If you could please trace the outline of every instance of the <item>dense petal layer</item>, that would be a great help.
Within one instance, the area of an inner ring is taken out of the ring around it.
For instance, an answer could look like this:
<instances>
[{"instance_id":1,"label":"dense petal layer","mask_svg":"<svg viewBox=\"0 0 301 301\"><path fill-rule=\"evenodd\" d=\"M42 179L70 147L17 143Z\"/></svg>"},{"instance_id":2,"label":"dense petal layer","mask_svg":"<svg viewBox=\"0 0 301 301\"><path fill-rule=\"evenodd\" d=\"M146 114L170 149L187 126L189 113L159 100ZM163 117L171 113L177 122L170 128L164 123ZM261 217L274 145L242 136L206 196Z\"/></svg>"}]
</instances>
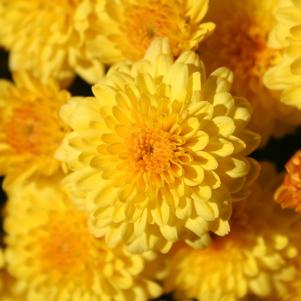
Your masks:
<instances>
[{"instance_id":1,"label":"dense petal layer","mask_svg":"<svg viewBox=\"0 0 301 301\"><path fill-rule=\"evenodd\" d=\"M270 45L276 49L280 49L282 52L281 58L277 65L271 68L267 73L265 77L265 83L269 88L282 92L281 98L282 102L293 108L301 109L301 88L300 84L301 78L301 71L300 67L301 55L301 10L300 1L296 0L283 0L278 3L277 9L275 11L275 15L277 22L271 35L270 40Z\"/></svg>"},{"instance_id":2,"label":"dense petal layer","mask_svg":"<svg viewBox=\"0 0 301 301\"><path fill-rule=\"evenodd\" d=\"M123 301L132 300L141 301L156 297L161 293L161 286L156 282L164 272L164 266L158 259L155 253L149 252L142 255L130 255L121 246L110 250L102 239L98 239L91 235L88 230L86 214L75 209L71 204L67 194L60 188L58 176L51 178L40 178L38 182L33 181L26 183L18 181L11 185L8 192L9 200L6 210L4 225L6 234L5 239L6 246L5 256L9 273L16 278L16 288L26 296L26 300L47 301L64 301L119 300Z\"/></svg>"},{"instance_id":3,"label":"dense petal layer","mask_svg":"<svg viewBox=\"0 0 301 301\"><path fill-rule=\"evenodd\" d=\"M267 0L263 1L253 0L232 0L228 1L220 0L212 0L210 3L207 19L216 23L216 31L205 42L200 45L200 53L206 64L206 67L211 71L222 65L227 67L233 70L235 78L233 89L234 93L245 97L252 104L253 112L252 119L250 125L252 129L262 135L262 141L261 146L265 145L270 137L280 137L292 130L297 126L301 124L301 113L294 109L281 103L278 94L269 90L264 86L263 77L268 68L276 63L280 55L280 51L272 48L268 46L268 36L274 25L273 11L276 4L277 0Z\"/></svg>"},{"instance_id":4,"label":"dense petal layer","mask_svg":"<svg viewBox=\"0 0 301 301\"><path fill-rule=\"evenodd\" d=\"M209 0L183 0L175 1L161 0L157 1L145 0L107 0L104 11L100 18L101 22L102 33L95 42L102 47L96 47L95 51L106 63L114 63L126 59L141 59L153 39L159 37L168 37L170 41L173 54L177 56L185 50L196 49L199 43L211 33L214 28L214 24L210 22L203 23L203 19L208 9Z\"/></svg>"},{"instance_id":5,"label":"dense petal layer","mask_svg":"<svg viewBox=\"0 0 301 301\"><path fill-rule=\"evenodd\" d=\"M90 230L97 236L104 236L109 245L113 246L123 241L133 253L151 249L159 249L165 253L174 242L181 239L198 248L208 244L208 232L212 231L220 236L229 232L228 220L231 212L232 201L244 198L248 192L248 187L257 175L257 164L246 156L258 145L258 136L246 128L250 118L250 109L246 101L231 95L232 74L227 68L220 68L206 78L202 62L194 52L183 52L175 62L166 39L157 39L149 48L144 59L133 64L124 63L112 67L103 82L93 87L94 98L75 98L62 107L61 114L63 119L73 130L66 138L56 155L66 163L73 172L63 181L71 192L76 203L89 212Z\"/></svg>"},{"instance_id":6,"label":"dense petal layer","mask_svg":"<svg viewBox=\"0 0 301 301\"><path fill-rule=\"evenodd\" d=\"M166 291L175 290L175 295L181 300L188 298L197 298L203 301L215 301L256 300L264 298L270 298L275 301L276 296L286 296L290 283L296 276L297 270L294 262L299 255L300 245L300 237L299 230L301 218L292 213L281 210L273 201L273 193L278 184L280 179L275 170L269 165L264 164L261 176L248 199L236 204L230 221L232 230L227 237L212 237L212 243L208 248L201 250L196 250L183 245L178 245L171 251L170 274L166 282Z\"/></svg>"},{"instance_id":7,"label":"dense petal layer","mask_svg":"<svg viewBox=\"0 0 301 301\"><path fill-rule=\"evenodd\" d=\"M20 174L20 172L39 173L51 175L56 172L61 168L61 164L54 158L54 154L58 146L69 128L59 119L58 112L61 106L70 98L70 94L66 91L60 90L57 84L53 81L49 80L47 84L42 84L33 77L26 73L19 72L14 74L14 83L4 80L0 81L0 175Z\"/></svg>"},{"instance_id":8,"label":"dense petal layer","mask_svg":"<svg viewBox=\"0 0 301 301\"><path fill-rule=\"evenodd\" d=\"M79 0L57 1L31 0L0 0L0 45L10 51L10 68L13 70L28 70L43 82L47 82L49 78L55 78L63 84L68 84L76 72L90 82L95 82L102 76L103 70L101 61L93 55L92 51L94 47L90 45L99 33L98 17L104 2L103 0Z\"/></svg>"}]
</instances>

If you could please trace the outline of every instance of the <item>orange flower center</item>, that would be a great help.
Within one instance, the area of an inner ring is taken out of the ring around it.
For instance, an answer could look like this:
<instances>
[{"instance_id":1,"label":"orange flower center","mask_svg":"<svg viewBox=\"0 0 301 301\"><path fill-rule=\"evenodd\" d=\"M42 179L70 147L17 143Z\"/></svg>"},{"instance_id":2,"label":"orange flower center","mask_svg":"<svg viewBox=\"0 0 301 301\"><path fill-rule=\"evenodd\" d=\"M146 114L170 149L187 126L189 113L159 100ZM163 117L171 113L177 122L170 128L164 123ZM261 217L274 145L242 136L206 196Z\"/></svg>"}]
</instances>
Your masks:
<instances>
[{"instance_id":1,"label":"orange flower center","mask_svg":"<svg viewBox=\"0 0 301 301\"><path fill-rule=\"evenodd\" d=\"M138 169L149 172L154 173L160 173L164 171L170 167L171 161L173 157L174 151L176 147L172 140L170 133L165 132L159 129L145 129L140 132L134 137L132 145L130 151L132 153L134 161Z\"/></svg>"},{"instance_id":2,"label":"orange flower center","mask_svg":"<svg viewBox=\"0 0 301 301\"><path fill-rule=\"evenodd\" d=\"M7 142L17 153L29 153L37 155L48 155L53 153L61 141L64 135L65 129L60 121L55 108L41 104L26 103L18 107L14 108L9 120L5 123L4 130Z\"/></svg>"},{"instance_id":3,"label":"orange flower center","mask_svg":"<svg viewBox=\"0 0 301 301\"><path fill-rule=\"evenodd\" d=\"M225 31L225 35L223 39L225 44L223 48L224 54L227 59L227 64L237 75L239 77L246 81L250 81L250 77L257 80L261 81L262 77L268 68L276 62L280 55L279 51L267 47L268 33L265 33L262 29L257 26L252 26L246 23L239 28L235 28L234 33L229 31Z\"/></svg>"},{"instance_id":4,"label":"orange flower center","mask_svg":"<svg viewBox=\"0 0 301 301\"><path fill-rule=\"evenodd\" d=\"M48 223L42 228L47 231L39 243L41 246L41 250L40 259L45 272L65 277L70 276L83 270L92 269L95 258L91 252L95 246L96 240L89 232L86 224L86 220L81 213L75 213L71 212L70 214L60 214L52 215ZM97 256L97 258L101 258L101 256Z\"/></svg>"},{"instance_id":5,"label":"orange flower center","mask_svg":"<svg viewBox=\"0 0 301 301\"><path fill-rule=\"evenodd\" d=\"M157 1L150 1L144 6L138 6L138 5L126 7L126 12L125 21L121 27L121 30L126 33L129 42L137 51L137 55L131 58L136 59L141 58L148 47L153 39L157 37L168 37L175 55L178 55L177 42L177 36L179 33L175 21L178 17L170 5L164 4Z\"/></svg>"}]
</instances>

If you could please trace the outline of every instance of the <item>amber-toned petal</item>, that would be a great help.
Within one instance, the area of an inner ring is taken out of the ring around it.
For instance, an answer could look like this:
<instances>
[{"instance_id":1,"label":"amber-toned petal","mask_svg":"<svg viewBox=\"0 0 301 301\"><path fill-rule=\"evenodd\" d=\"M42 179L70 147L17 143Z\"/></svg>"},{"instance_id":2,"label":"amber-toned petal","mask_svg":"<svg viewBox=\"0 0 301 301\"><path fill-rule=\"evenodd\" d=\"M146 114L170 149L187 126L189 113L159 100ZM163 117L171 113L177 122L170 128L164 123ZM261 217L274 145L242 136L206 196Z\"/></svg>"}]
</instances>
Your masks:
<instances>
[{"instance_id":1,"label":"amber-toned petal","mask_svg":"<svg viewBox=\"0 0 301 301\"><path fill-rule=\"evenodd\" d=\"M300 284L300 280L295 278L299 269L295 261L300 261L300 237L299 230L301 218L292 212L285 212L273 203L273 193L281 178L271 164L263 163L261 175L253 188L252 194L244 201L235 204L232 216L230 220L231 228L229 235L222 237L212 236L212 243L206 248L202 250L196 250L182 244L175 245L171 252L167 255L170 259L170 273L165 283L165 290L169 292L173 291L177 301L189 299L194 298L204 301L226 301L279 300L299 300L297 299L286 299L287 295L301 291L294 289Z\"/></svg>"},{"instance_id":2,"label":"amber-toned petal","mask_svg":"<svg viewBox=\"0 0 301 301\"><path fill-rule=\"evenodd\" d=\"M301 212L301 151L298 151L287 163L285 167L286 168L286 172L283 183L278 189L275 194L275 200L284 208L294 208L297 212Z\"/></svg>"}]
</instances>

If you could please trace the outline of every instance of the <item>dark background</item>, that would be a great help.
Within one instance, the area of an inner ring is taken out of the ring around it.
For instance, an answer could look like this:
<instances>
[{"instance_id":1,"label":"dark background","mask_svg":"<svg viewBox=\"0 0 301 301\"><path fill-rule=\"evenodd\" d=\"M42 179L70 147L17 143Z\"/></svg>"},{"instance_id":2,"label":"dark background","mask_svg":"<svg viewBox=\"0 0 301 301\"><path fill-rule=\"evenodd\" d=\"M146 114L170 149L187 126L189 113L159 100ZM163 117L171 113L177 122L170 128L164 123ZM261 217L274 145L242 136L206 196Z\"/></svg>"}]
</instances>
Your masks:
<instances>
[{"instance_id":1,"label":"dark background","mask_svg":"<svg viewBox=\"0 0 301 301\"><path fill-rule=\"evenodd\" d=\"M262 150L256 152L251 156L259 160L268 160L275 163L277 167L280 171L284 169L284 165L289 159L301 146L301 128L300 128L290 135L288 135L281 139L275 140L276 139L271 139L267 146ZM91 87L82 80L77 77L74 81L69 90L73 95L82 96L88 96L92 95L91 91ZM0 78L11 79L11 74L8 68L8 53L0 50ZM4 193L0 188L0 205L4 206L6 198ZM166 300L172 300L171 296L166 296L159 298L161 301ZM3 180L0 178L1 182Z\"/></svg>"}]
</instances>

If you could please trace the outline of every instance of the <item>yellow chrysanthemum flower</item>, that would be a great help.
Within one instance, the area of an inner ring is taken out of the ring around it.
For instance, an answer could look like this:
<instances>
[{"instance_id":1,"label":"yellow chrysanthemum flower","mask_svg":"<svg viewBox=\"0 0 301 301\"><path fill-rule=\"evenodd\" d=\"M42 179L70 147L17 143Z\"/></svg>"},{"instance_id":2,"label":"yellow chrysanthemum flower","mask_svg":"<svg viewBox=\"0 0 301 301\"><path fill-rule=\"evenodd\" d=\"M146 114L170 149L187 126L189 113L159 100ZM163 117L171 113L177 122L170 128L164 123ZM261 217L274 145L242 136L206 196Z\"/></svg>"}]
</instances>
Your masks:
<instances>
[{"instance_id":1,"label":"yellow chrysanthemum flower","mask_svg":"<svg viewBox=\"0 0 301 301\"><path fill-rule=\"evenodd\" d=\"M225 66L229 68L234 72L235 80L233 88L234 93L245 97L251 102L253 109L253 116L251 122L251 128L262 135L262 146L267 143L268 139L272 136L279 137L301 124L301 113L283 104L279 100L279 95L267 89L263 83L263 77L268 68L276 62L280 55L279 51L268 47L268 36L274 25L274 21L272 12L276 4L277 0L266 0L262 1L254 0L248 0L244 1L238 0L211 0L210 3L207 19L216 23L216 30L200 47L200 54L210 72L220 66Z\"/></svg>"},{"instance_id":2,"label":"yellow chrysanthemum flower","mask_svg":"<svg viewBox=\"0 0 301 301\"><path fill-rule=\"evenodd\" d=\"M277 295L283 296L287 291L288 283L297 275L292 261L297 256L300 242L299 227L296 227L295 215L283 211L273 202L273 193L279 182L279 177L271 165L264 164L262 173L252 193L247 200L236 204L231 221L231 231L229 235L224 237L214 237L212 243L207 249L197 250L181 245L174 249L171 255L170 268L170 275L166 282L166 291L175 290L179 300L195 297L203 301L228 301L243 300L249 293L262 298ZM298 223L300 227L300 217Z\"/></svg>"},{"instance_id":3,"label":"yellow chrysanthemum flower","mask_svg":"<svg viewBox=\"0 0 301 301\"><path fill-rule=\"evenodd\" d=\"M270 38L270 45L276 49L283 49L283 54L278 64L274 67L270 69L265 78L266 85L273 89L282 91L281 101L286 104L301 109L301 73L300 69L301 53L301 33L299 29L301 25L301 0L279 0L278 6L275 12L275 16L277 20L277 24L275 26Z\"/></svg>"},{"instance_id":4,"label":"yellow chrysanthemum flower","mask_svg":"<svg viewBox=\"0 0 301 301\"><path fill-rule=\"evenodd\" d=\"M257 174L257 166L254 161L246 157L258 144L258 136L246 129L250 116L248 104L242 99L232 96L229 91L232 83L232 74L228 69L222 68L217 70L206 79L202 62L194 52L185 52L174 62L167 39L157 39L152 44L142 60L132 64L128 63L119 64L111 69L103 82L93 87L95 97L85 98L75 98L61 108L62 119L74 130L66 138L58 152L58 156L69 165L73 172L64 180L77 204L88 211L91 231L98 237L105 235L107 243L112 247L121 242L125 243L131 252L139 252L150 249L157 249L163 252L167 252L175 241L183 239L195 247L201 247L208 244L208 232L212 231L220 236L229 232L228 222L232 200L244 197L248 186Z\"/></svg>"},{"instance_id":5,"label":"yellow chrysanthemum flower","mask_svg":"<svg viewBox=\"0 0 301 301\"><path fill-rule=\"evenodd\" d=\"M170 41L172 52L176 57L183 51L197 48L199 42L213 32L214 24L210 22L203 23L203 19L208 9L208 4L209 0L179 0L175 1L163 0L106 0L104 13L100 17L102 24L102 36L98 36L99 41L97 42L100 47L96 49L104 61L111 64L126 59L130 59L134 60L141 59L153 39L159 37L168 37Z\"/></svg>"},{"instance_id":6,"label":"yellow chrysanthemum flower","mask_svg":"<svg viewBox=\"0 0 301 301\"><path fill-rule=\"evenodd\" d=\"M28 70L44 83L50 78L54 78L65 84L69 82L73 77L75 72L90 82L95 82L103 73L101 62L93 55L94 47L90 45L94 41L100 30L99 17L101 13L104 0L81 0L55 1L33 0L0 0L0 44L10 51L10 68L13 70Z\"/></svg>"},{"instance_id":7,"label":"yellow chrysanthemum flower","mask_svg":"<svg viewBox=\"0 0 301 301\"><path fill-rule=\"evenodd\" d=\"M43 85L32 77L25 73L15 73L14 78L15 84L5 80L0 80L0 175L6 175L15 172L29 170L46 174L51 174L57 171L60 167L60 163L54 159L54 153L69 128L59 119L58 112L60 108L70 97L69 92L59 90L58 86L50 80L47 85Z\"/></svg>"},{"instance_id":8,"label":"yellow chrysanthemum flower","mask_svg":"<svg viewBox=\"0 0 301 301\"><path fill-rule=\"evenodd\" d=\"M17 286L20 292L22 288L27 300L46 301L58 301L115 300L126 301L130 300L143 301L159 296L162 288L154 280L164 272L164 265L158 259L157 255L151 252L140 255L130 255L120 247L109 249L105 244L103 239L98 239L91 235L88 230L86 214L77 210L72 206L68 197L60 188L58 184L58 179L49 178L45 179L40 178L39 182L31 181L24 185L21 181L10 187L9 201L4 222L4 228L6 233L5 242L7 246L5 254L8 272L17 279Z\"/></svg>"}]
</instances>

